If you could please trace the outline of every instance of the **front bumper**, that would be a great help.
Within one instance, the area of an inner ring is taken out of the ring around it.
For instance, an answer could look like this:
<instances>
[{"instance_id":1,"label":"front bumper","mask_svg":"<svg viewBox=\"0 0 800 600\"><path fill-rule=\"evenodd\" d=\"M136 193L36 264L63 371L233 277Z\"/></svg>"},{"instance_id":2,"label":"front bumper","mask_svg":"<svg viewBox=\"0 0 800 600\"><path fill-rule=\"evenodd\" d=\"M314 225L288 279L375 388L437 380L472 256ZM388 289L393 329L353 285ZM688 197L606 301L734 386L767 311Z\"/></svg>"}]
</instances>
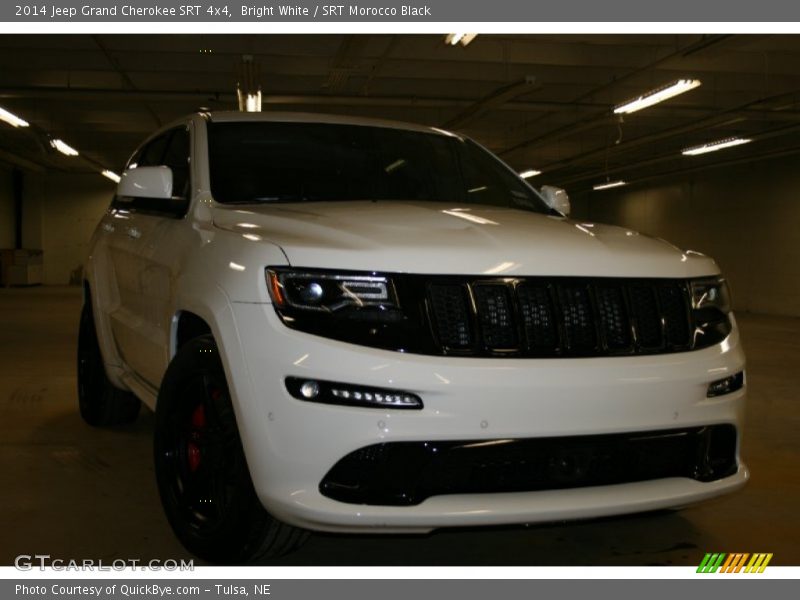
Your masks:
<instances>
[{"instance_id":1,"label":"front bumper","mask_svg":"<svg viewBox=\"0 0 800 600\"><path fill-rule=\"evenodd\" d=\"M749 474L741 461L735 474L709 483L680 477L601 486L527 492L437 495L412 506L361 505L335 501L319 493L320 482L337 462L352 451L375 444L412 441L485 440L597 435L700 427L705 425L732 424L740 433L746 389L720 397L706 398L707 384L740 371L745 365L736 327L722 344L693 352L650 356L541 359L461 358L414 355L378 350L334 341L288 329L281 323L271 305L234 303L217 331L251 475L261 502L277 518L309 529L335 531L425 532L438 527L510 524L605 516L688 504L735 490L745 483ZM424 410L406 411L316 404L295 399L287 393L283 380L287 375L402 390L415 393L424 400Z\"/></svg>"}]
</instances>

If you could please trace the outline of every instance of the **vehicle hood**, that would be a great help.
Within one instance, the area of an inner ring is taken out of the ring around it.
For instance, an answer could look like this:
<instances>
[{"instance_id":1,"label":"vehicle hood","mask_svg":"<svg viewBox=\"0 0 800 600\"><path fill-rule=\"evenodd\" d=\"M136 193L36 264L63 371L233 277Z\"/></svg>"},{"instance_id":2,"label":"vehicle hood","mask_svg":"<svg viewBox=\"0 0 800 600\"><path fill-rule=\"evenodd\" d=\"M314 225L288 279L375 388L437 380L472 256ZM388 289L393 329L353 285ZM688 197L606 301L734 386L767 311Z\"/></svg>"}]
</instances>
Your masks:
<instances>
[{"instance_id":1,"label":"vehicle hood","mask_svg":"<svg viewBox=\"0 0 800 600\"><path fill-rule=\"evenodd\" d=\"M714 260L695 252L684 252L666 242L624 228L577 221L510 208L411 201L354 201L235 206L216 205L213 210L213 222L217 228L243 235L243 243L269 242L280 246L292 266L410 273L571 276L692 277L718 273Z\"/></svg>"}]
</instances>

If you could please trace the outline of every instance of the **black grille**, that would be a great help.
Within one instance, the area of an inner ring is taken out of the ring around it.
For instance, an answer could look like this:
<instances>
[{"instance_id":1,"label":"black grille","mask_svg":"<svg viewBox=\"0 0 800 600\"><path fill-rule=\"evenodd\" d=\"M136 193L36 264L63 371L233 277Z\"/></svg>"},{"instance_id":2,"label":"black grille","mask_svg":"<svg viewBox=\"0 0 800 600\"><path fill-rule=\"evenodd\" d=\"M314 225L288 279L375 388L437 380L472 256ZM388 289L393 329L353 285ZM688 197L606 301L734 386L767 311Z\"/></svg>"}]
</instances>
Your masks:
<instances>
[{"instance_id":1,"label":"black grille","mask_svg":"<svg viewBox=\"0 0 800 600\"><path fill-rule=\"evenodd\" d=\"M565 347L567 351L583 353L592 351L597 347L597 343L594 319L587 286L578 284L574 285L567 284L558 286L558 293L564 330Z\"/></svg>"},{"instance_id":2,"label":"black grille","mask_svg":"<svg viewBox=\"0 0 800 600\"><path fill-rule=\"evenodd\" d=\"M439 342L443 348L462 349L471 346L472 336L470 323L471 319L468 304L468 295L467 288L462 285L432 285L430 289L431 306L433 318L437 324L437 331Z\"/></svg>"},{"instance_id":3,"label":"black grille","mask_svg":"<svg viewBox=\"0 0 800 600\"><path fill-rule=\"evenodd\" d=\"M658 296L665 325L664 329L667 345L679 348L688 348L690 341L690 333L689 322L686 318L686 298L682 290L675 286L661 285L658 288Z\"/></svg>"},{"instance_id":4,"label":"black grille","mask_svg":"<svg viewBox=\"0 0 800 600\"><path fill-rule=\"evenodd\" d=\"M703 482L714 481L734 474L737 468L736 451L737 437L735 428L729 424L687 429L603 435L507 440L427 442L396 442L365 447L346 456L331 469L320 485L321 494L346 503L378 505L415 505L430 497L440 495L534 491L618 484L674 477L688 478Z\"/></svg>"},{"instance_id":5,"label":"black grille","mask_svg":"<svg viewBox=\"0 0 800 600\"><path fill-rule=\"evenodd\" d=\"M639 284L629 285L629 291L632 314L634 318L634 326L637 333L637 341L640 347L647 349L658 349L663 343L662 321L657 302L655 289L651 286Z\"/></svg>"},{"instance_id":6,"label":"black grille","mask_svg":"<svg viewBox=\"0 0 800 600\"><path fill-rule=\"evenodd\" d=\"M632 342L632 332L624 297L622 285L598 285L595 289L596 293L598 312L600 318L601 332L609 349L616 350L630 349Z\"/></svg>"},{"instance_id":7,"label":"black grille","mask_svg":"<svg viewBox=\"0 0 800 600\"><path fill-rule=\"evenodd\" d=\"M500 350L505 349L513 349L517 347L517 333L512 314L510 290L506 285L479 285L474 287L474 292L478 319L483 339L487 346Z\"/></svg>"},{"instance_id":8,"label":"black grille","mask_svg":"<svg viewBox=\"0 0 800 600\"><path fill-rule=\"evenodd\" d=\"M682 280L531 278L498 281L482 279L455 282L429 284L427 290L428 314L433 332L442 352L466 355L516 354L522 356L597 356L615 354L637 354L680 351L690 349L692 344L690 303L687 282Z\"/></svg>"},{"instance_id":9,"label":"black grille","mask_svg":"<svg viewBox=\"0 0 800 600\"><path fill-rule=\"evenodd\" d=\"M524 335L529 348L535 351L551 351L559 347L559 333L553 304L548 286L543 285L525 284L517 287L517 294L524 331Z\"/></svg>"}]
</instances>

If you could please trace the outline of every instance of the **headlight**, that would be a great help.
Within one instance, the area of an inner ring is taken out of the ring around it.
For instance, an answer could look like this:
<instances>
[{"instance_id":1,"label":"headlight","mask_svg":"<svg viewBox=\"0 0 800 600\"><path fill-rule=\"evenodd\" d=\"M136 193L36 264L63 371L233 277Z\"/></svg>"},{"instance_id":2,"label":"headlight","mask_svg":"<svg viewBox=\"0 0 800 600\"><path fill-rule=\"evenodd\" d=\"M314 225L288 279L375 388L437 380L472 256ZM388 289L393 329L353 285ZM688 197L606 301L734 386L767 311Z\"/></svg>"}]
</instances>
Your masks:
<instances>
[{"instance_id":1,"label":"headlight","mask_svg":"<svg viewBox=\"0 0 800 600\"><path fill-rule=\"evenodd\" d=\"M693 319L695 325L693 347L698 348L706 347L719 343L727 337L732 330L732 325L728 315L731 310L730 293L726 281L720 277L713 277L694 280L690 281L690 286L692 299Z\"/></svg>"},{"instance_id":2,"label":"headlight","mask_svg":"<svg viewBox=\"0 0 800 600\"><path fill-rule=\"evenodd\" d=\"M424 306L399 275L368 272L354 272L317 269L296 269L284 267L268 267L265 272L268 290L277 314L287 327L332 339L373 347L421 353L432 352L434 345L423 314Z\"/></svg>"},{"instance_id":3,"label":"headlight","mask_svg":"<svg viewBox=\"0 0 800 600\"><path fill-rule=\"evenodd\" d=\"M724 314L728 314L731 310L730 293L725 279L721 278L714 278L691 281L691 285L693 309L699 311L710 309L715 309Z\"/></svg>"},{"instance_id":4,"label":"headlight","mask_svg":"<svg viewBox=\"0 0 800 600\"><path fill-rule=\"evenodd\" d=\"M266 272L269 292L273 302L278 308L291 308L311 311L334 312L350 309L372 308L382 310L399 309L396 294L392 281L386 276L370 274L354 274L274 268L268 268Z\"/></svg>"}]
</instances>

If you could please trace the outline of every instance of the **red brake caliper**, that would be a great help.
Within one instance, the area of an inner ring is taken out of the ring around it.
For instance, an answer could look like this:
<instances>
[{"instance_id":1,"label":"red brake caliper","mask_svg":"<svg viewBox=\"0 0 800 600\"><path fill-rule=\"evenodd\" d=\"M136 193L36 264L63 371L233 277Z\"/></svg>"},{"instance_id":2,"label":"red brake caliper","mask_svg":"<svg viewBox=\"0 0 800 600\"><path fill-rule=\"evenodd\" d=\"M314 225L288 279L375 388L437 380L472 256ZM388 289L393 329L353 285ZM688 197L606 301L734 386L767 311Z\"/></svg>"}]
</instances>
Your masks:
<instances>
[{"instance_id":1,"label":"red brake caliper","mask_svg":"<svg viewBox=\"0 0 800 600\"><path fill-rule=\"evenodd\" d=\"M193 411L191 419L191 424L195 432L195 436L187 444L187 455L190 472L195 472L199 467L201 459L201 452L199 446L195 443L194 439L201 434L206 425L205 407L201 404Z\"/></svg>"}]
</instances>

